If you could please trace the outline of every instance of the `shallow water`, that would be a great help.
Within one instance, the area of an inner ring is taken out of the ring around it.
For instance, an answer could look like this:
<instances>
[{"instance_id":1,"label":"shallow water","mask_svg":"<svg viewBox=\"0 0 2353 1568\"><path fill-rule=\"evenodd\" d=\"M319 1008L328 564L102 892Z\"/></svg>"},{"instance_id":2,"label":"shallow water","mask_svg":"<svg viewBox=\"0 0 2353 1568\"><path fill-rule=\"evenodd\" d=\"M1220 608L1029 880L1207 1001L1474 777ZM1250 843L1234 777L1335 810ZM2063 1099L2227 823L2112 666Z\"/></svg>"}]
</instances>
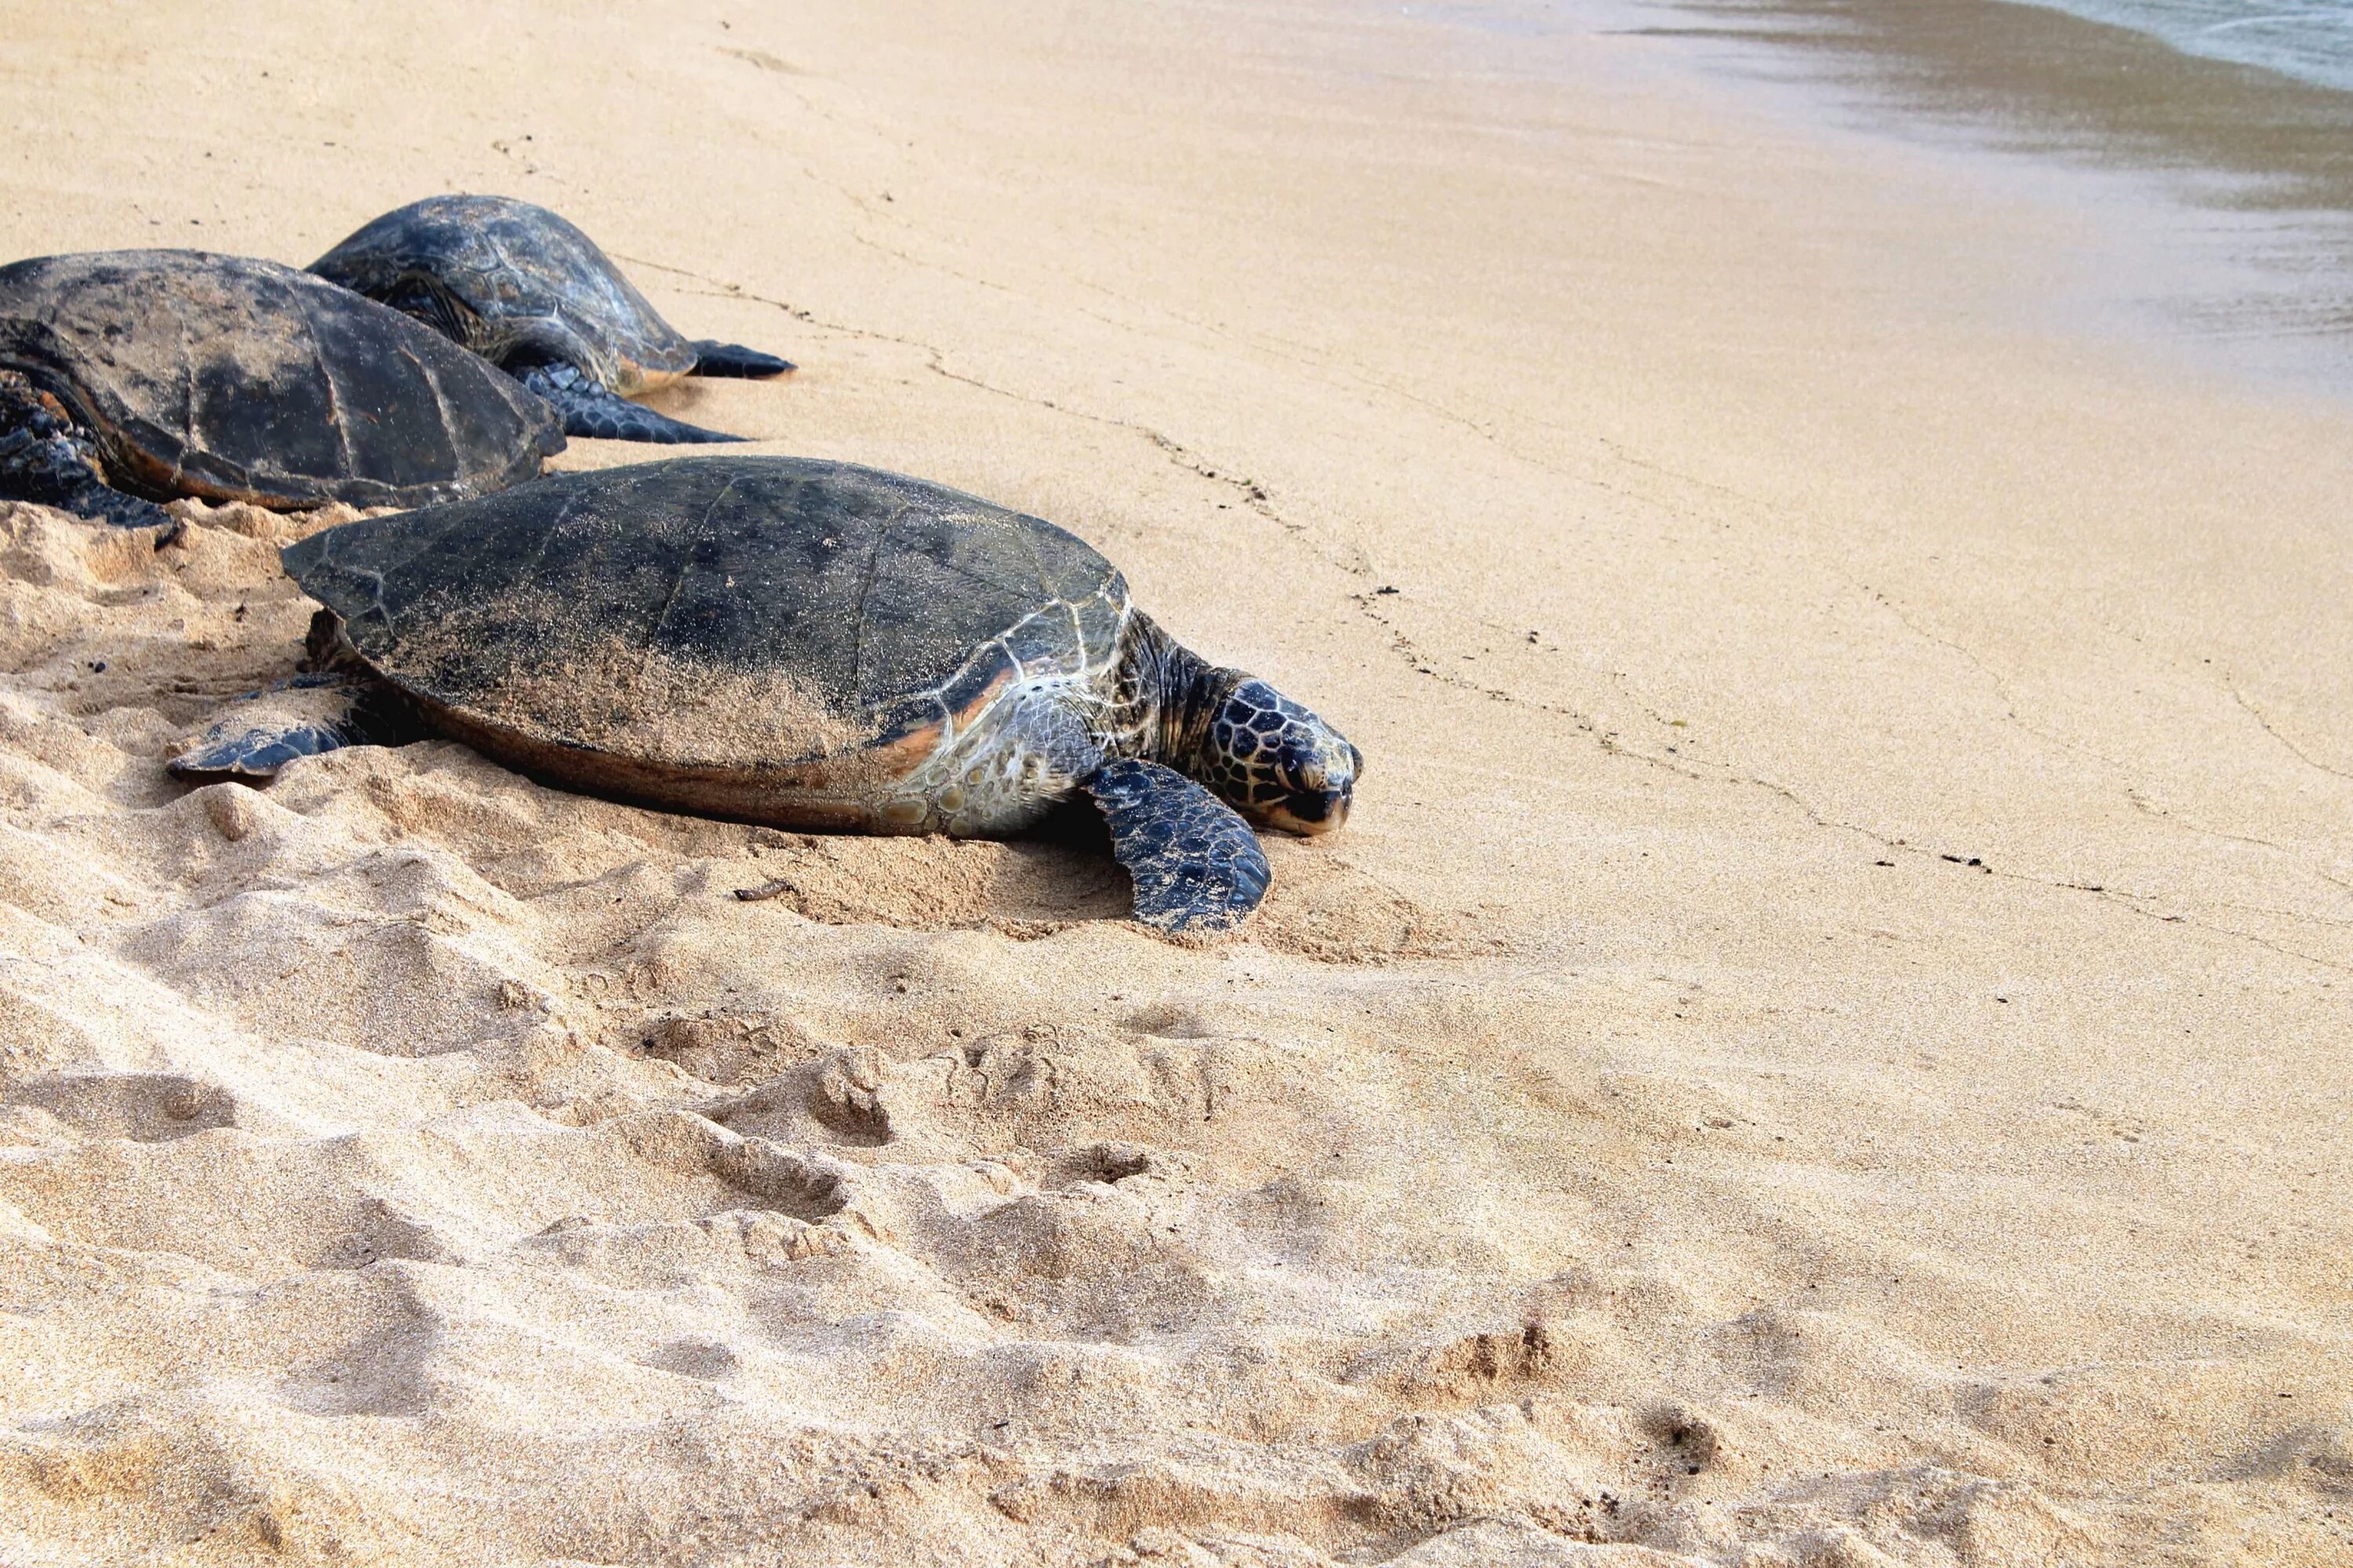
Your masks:
<instances>
[{"instance_id":1,"label":"shallow water","mask_svg":"<svg viewBox=\"0 0 2353 1568\"><path fill-rule=\"evenodd\" d=\"M2025 0L2089 19L2147 33L2186 53L2261 68L2323 86L2353 90L2353 7L2343 4L2268 4L2241 0Z\"/></svg>"},{"instance_id":2,"label":"shallow water","mask_svg":"<svg viewBox=\"0 0 2353 1568\"><path fill-rule=\"evenodd\" d=\"M2054 255L2011 305L2042 330L2136 340L2240 375L2339 397L2353 390L2353 6L2262 6L2208 0L2086 0L2063 5L2010 0L1475 0L1400 7L1488 40L1498 69L1543 70L1545 36L1636 35L1651 47L1620 57L1624 69L1697 75L1767 108L1777 123L1826 136L1867 139L1936 163L1939 177L1978 186L1989 206L2023 200L2051 214Z\"/></svg>"}]
</instances>

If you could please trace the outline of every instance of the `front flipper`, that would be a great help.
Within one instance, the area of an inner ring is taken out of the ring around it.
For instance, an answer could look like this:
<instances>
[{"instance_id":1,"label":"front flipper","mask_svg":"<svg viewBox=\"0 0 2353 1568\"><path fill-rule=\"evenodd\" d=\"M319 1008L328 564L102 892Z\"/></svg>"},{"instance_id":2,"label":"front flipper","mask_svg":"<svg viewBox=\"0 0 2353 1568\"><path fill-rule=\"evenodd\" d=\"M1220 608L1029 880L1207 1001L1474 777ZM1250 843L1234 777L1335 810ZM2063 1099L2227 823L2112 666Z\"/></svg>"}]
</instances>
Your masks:
<instances>
[{"instance_id":1,"label":"front flipper","mask_svg":"<svg viewBox=\"0 0 2353 1568\"><path fill-rule=\"evenodd\" d=\"M518 372L518 379L555 408L567 436L670 444L736 442L745 438L706 429L679 421L622 397L591 381L574 366L558 363L534 366Z\"/></svg>"},{"instance_id":2,"label":"front flipper","mask_svg":"<svg viewBox=\"0 0 2353 1568\"><path fill-rule=\"evenodd\" d=\"M1166 932L1225 930L1238 925L1258 906L1271 877L1258 840L1241 817L1200 784L1163 765L1130 759L1112 762L1083 781L1108 822L1115 856L1131 874L1134 891L1134 918Z\"/></svg>"},{"instance_id":3,"label":"front flipper","mask_svg":"<svg viewBox=\"0 0 2353 1568\"><path fill-rule=\"evenodd\" d=\"M770 378L797 369L793 362L742 345L710 340L699 340L691 344L700 357L689 375L710 377Z\"/></svg>"},{"instance_id":4,"label":"front flipper","mask_svg":"<svg viewBox=\"0 0 2353 1568\"><path fill-rule=\"evenodd\" d=\"M0 499L26 501L63 509L86 518L130 527L158 527L172 531L165 537L175 537L180 524L158 504L109 487L100 477L89 439L55 400L37 390L20 374L0 371Z\"/></svg>"},{"instance_id":5,"label":"front flipper","mask_svg":"<svg viewBox=\"0 0 2353 1568\"><path fill-rule=\"evenodd\" d=\"M373 681L338 674L307 674L237 699L218 719L187 741L166 766L170 776L180 782L202 784L227 780L260 784L298 758L393 738L375 699L379 694Z\"/></svg>"}]
</instances>

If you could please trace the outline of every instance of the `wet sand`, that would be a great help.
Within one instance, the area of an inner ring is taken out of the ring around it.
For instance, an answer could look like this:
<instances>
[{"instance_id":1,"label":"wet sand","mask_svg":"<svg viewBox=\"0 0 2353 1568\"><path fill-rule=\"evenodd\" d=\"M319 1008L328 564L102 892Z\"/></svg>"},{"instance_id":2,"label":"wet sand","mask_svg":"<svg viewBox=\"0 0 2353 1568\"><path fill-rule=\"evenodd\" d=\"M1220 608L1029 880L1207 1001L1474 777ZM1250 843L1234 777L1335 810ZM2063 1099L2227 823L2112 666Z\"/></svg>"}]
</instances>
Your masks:
<instances>
[{"instance_id":1,"label":"wet sand","mask_svg":"<svg viewBox=\"0 0 2353 1568\"><path fill-rule=\"evenodd\" d=\"M1647 10L1635 30L1683 40L1725 81L1781 82L1777 107L1843 122L1848 128L1972 157L1978 148L2009 154L1994 164L1977 157L1973 171L2081 210L2103 254L2090 276L2063 295L2063 310L2116 313L2127 334L2175 334L2238 373L2285 377L2344 396L2353 385L2353 95L2257 67L2182 54L2153 37L2030 4L1981 0L1696 0Z\"/></svg>"},{"instance_id":2,"label":"wet sand","mask_svg":"<svg viewBox=\"0 0 2353 1568\"><path fill-rule=\"evenodd\" d=\"M797 359L790 382L690 384L659 406L788 450L905 469L1062 522L1113 556L1162 625L1315 705L1368 756L1356 817L1329 842L1271 842L1276 889L1242 941L1178 948L1121 921L1122 877L1084 841L999 845L782 835L562 796L443 743L307 760L266 792L164 782L169 738L294 661L309 612L273 561L300 522L224 509L168 547L19 506L0 520L0 1560L7 1563L1715 1564L2327 1563L2353 1548L2343 1150L2353 1048L2353 652L2343 539L2353 422L2344 403L2053 319L2042 302L2082 276L2081 215L1710 87L1667 37L1618 30L1507 37L1388 11L1265 4L1085 12L890 4L771 17L693 3L586 16L542 5L316 16L296 6L10 15L0 253L181 242L306 261L372 214L436 189L493 189L556 206L602 240L678 325ZM571 466L643 455L580 441Z\"/></svg>"}]
</instances>

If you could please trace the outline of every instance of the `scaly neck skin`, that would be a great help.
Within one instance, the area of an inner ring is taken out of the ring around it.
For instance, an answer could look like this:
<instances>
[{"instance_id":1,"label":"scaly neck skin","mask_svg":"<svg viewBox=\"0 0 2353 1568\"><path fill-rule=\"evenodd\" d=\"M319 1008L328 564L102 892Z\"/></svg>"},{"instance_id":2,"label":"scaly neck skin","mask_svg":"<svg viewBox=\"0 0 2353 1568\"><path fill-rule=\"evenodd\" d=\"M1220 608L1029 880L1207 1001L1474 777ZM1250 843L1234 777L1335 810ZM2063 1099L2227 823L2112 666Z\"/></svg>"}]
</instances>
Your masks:
<instances>
[{"instance_id":1,"label":"scaly neck skin","mask_svg":"<svg viewBox=\"0 0 2353 1568\"><path fill-rule=\"evenodd\" d=\"M1139 610L1131 617L1129 659L1138 677L1139 694L1148 708L1143 741L1143 755L1197 779L1208 778L1199 761L1214 717L1236 687L1251 677L1240 670L1214 666L1172 639Z\"/></svg>"}]
</instances>

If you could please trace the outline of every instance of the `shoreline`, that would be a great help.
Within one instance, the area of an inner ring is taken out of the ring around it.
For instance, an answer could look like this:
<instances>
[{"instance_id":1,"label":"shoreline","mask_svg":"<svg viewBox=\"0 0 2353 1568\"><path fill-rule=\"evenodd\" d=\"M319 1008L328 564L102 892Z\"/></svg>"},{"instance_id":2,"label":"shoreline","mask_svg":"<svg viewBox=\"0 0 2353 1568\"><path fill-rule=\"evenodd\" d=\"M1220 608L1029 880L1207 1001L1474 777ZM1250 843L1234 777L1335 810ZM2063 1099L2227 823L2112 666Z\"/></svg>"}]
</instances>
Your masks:
<instances>
[{"instance_id":1,"label":"shoreline","mask_svg":"<svg viewBox=\"0 0 2353 1568\"><path fill-rule=\"evenodd\" d=\"M2189 56L2259 69L2309 84L2353 91L2353 62L2348 61L2343 14L2314 8L2284 13L2226 14L2200 26L2184 29L2182 16L2171 10L2156 12L2145 2L2119 7L2111 1L2089 6L2082 0L2022 0L2087 19L2145 33ZM2311 30L2309 24L2332 20L2340 26Z\"/></svg>"},{"instance_id":2,"label":"shoreline","mask_svg":"<svg viewBox=\"0 0 2353 1568\"><path fill-rule=\"evenodd\" d=\"M1691 16L1635 30L1704 44L1683 62L1735 92L1807 119L1831 134L1882 140L2031 200L2083 210L2096 223L2105 266L2069 300L2126 335L2158 335L2228 371L2342 397L2353 389L2353 91L2257 65L2184 52L2157 34L2022 0L1662 0L1646 10Z\"/></svg>"}]
</instances>

